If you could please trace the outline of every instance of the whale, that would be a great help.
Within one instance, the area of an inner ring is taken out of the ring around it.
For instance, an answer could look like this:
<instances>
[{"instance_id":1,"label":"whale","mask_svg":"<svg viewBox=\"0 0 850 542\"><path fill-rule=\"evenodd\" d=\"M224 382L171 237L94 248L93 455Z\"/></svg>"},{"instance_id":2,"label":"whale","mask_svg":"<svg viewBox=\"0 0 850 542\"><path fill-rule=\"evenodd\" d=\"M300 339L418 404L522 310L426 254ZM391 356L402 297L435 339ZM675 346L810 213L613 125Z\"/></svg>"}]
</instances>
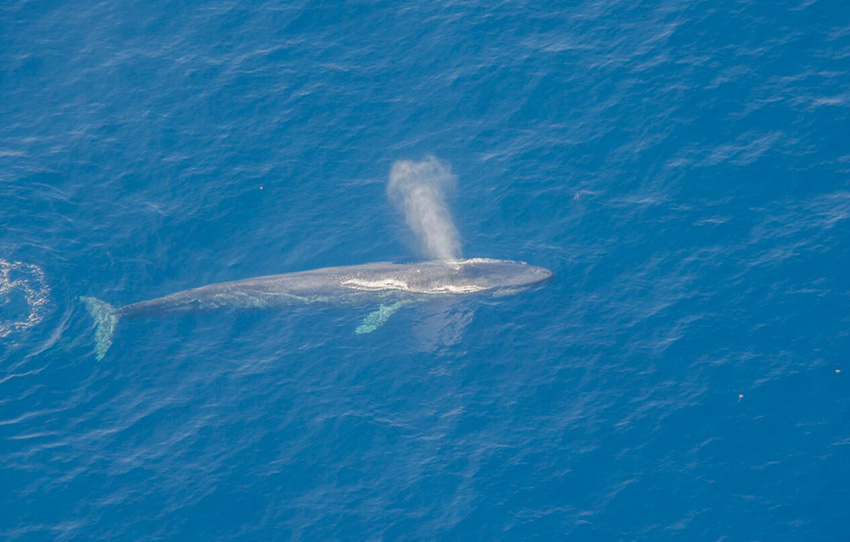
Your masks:
<instances>
[{"instance_id":1,"label":"whale","mask_svg":"<svg viewBox=\"0 0 850 542\"><path fill-rule=\"evenodd\" d=\"M521 292L551 280L554 276L551 270L519 261L478 258L446 261L437 260L412 263L371 263L351 266L324 268L210 284L119 307L115 307L95 297L85 296L80 298L95 322L95 354L98 361L103 359L113 342L113 337L119 320L177 315L228 309L281 309L301 305L321 305L343 307L368 307L373 309L354 330L356 334L371 333L387 322L398 310L407 305L456 296L504 296Z\"/></svg>"}]
</instances>

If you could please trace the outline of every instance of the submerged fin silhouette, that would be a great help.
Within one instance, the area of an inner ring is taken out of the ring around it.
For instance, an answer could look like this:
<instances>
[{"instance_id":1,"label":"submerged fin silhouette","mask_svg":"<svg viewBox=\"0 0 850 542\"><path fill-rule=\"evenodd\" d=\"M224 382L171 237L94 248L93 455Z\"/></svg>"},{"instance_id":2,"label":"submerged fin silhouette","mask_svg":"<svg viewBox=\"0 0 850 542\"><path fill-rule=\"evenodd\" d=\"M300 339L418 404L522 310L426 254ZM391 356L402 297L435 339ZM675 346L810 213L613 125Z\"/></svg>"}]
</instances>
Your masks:
<instances>
[{"instance_id":1,"label":"submerged fin silhouette","mask_svg":"<svg viewBox=\"0 0 850 542\"><path fill-rule=\"evenodd\" d=\"M362 322L355 330L355 334L362 334L371 333L386 323L389 319L398 309L407 304L404 300L388 305L382 305L375 311L366 316Z\"/></svg>"},{"instance_id":2,"label":"submerged fin silhouette","mask_svg":"<svg viewBox=\"0 0 850 542\"><path fill-rule=\"evenodd\" d=\"M96 344L95 348L96 358L98 361L103 359L113 340L113 336L119 317L114 307L103 301L93 297L82 296L80 299L85 305L96 324L95 335Z\"/></svg>"}]
</instances>

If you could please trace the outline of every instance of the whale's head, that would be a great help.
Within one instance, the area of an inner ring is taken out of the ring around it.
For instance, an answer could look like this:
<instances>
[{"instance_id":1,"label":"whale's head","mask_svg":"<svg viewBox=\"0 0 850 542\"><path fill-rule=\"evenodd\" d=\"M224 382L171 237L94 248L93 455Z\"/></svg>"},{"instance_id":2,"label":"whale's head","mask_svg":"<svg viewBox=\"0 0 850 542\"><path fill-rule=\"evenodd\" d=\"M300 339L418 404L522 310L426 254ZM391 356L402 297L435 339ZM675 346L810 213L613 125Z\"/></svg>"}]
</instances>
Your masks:
<instances>
[{"instance_id":1,"label":"whale's head","mask_svg":"<svg viewBox=\"0 0 850 542\"><path fill-rule=\"evenodd\" d=\"M505 294L542 284L552 279L554 275L550 270L528 264L524 262L478 258L460 260L449 263L453 271L450 281L454 287L460 290L477 291L489 291L499 294Z\"/></svg>"}]
</instances>

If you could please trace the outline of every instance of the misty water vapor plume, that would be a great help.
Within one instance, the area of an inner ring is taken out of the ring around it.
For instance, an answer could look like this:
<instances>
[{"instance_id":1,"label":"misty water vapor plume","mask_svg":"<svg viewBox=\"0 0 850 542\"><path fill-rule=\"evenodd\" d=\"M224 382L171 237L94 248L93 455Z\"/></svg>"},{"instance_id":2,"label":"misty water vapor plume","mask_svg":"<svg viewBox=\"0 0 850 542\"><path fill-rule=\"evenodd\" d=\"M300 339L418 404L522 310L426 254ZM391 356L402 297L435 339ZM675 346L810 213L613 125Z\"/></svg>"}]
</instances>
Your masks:
<instances>
[{"instance_id":1,"label":"misty water vapor plume","mask_svg":"<svg viewBox=\"0 0 850 542\"><path fill-rule=\"evenodd\" d=\"M428 156L420 162L402 160L396 161L391 168L387 192L392 202L404 212L407 223L417 235L427 256L434 259L447 261L460 259L461 252L459 235L445 200L445 193L455 187L456 177L451 171L450 165L432 156Z\"/></svg>"}]
</instances>

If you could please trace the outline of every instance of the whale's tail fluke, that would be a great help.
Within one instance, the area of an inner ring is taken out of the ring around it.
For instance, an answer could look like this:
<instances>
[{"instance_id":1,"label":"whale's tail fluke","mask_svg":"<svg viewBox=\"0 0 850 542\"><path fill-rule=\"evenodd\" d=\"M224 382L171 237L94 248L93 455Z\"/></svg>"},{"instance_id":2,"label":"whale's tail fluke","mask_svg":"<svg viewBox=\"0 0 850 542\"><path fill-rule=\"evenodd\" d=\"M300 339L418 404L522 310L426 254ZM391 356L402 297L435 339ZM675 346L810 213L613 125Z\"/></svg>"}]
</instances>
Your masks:
<instances>
[{"instance_id":1,"label":"whale's tail fluke","mask_svg":"<svg viewBox=\"0 0 850 542\"><path fill-rule=\"evenodd\" d=\"M95 350L97 361L102 360L112 343L114 333L119 317L114 307L107 303L96 298L83 296L79 298L85 305L94 320L96 325L95 334L96 345Z\"/></svg>"}]
</instances>

